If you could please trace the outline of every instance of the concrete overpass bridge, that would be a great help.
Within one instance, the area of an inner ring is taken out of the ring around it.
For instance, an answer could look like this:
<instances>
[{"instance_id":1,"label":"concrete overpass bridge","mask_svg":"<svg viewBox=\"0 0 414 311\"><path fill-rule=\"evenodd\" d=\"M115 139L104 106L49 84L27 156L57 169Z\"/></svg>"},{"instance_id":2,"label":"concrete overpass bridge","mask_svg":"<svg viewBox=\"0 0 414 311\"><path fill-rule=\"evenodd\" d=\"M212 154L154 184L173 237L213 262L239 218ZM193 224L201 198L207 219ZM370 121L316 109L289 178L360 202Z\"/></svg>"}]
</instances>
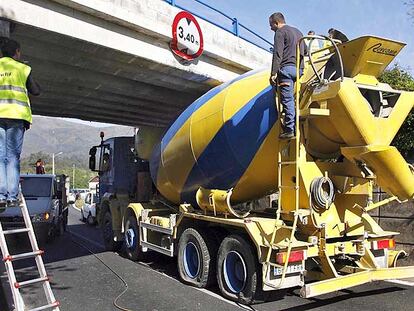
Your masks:
<instances>
[{"instance_id":1,"label":"concrete overpass bridge","mask_svg":"<svg viewBox=\"0 0 414 311\"><path fill-rule=\"evenodd\" d=\"M269 52L202 19L198 19L204 38L204 53L195 61L183 62L170 49L173 21L180 9L160 0L0 0L0 16L7 22L2 22L2 32L21 43L23 56L32 66L35 79L41 84L44 93L39 97L31 99L33 112L40 115L65 117L135 126L142 125L166 126L186 107L195 99L212 87L250 70L270 66L271 56Z\"/></svg>"}]
</instances>

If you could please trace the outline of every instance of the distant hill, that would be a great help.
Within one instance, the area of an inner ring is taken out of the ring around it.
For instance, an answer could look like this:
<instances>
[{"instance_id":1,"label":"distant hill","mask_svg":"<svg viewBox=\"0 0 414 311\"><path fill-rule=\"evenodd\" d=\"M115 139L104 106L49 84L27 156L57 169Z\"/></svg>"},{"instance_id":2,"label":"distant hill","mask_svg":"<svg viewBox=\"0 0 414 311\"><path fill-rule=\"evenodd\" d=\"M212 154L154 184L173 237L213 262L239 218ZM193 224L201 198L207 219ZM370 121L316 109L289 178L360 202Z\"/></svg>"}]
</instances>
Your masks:
<instances>
[{"instance_id":1,"label":"distant hill","mask_svg":"<svg viewBox=\"0 0 414 311\"><path fill-rule=\"evenodd\" d=\"M120 126L98 127L67 121L57 118L34 116L31 129L27 131L24 138L24 142L22 154L22 159L32 154L42 152L48 154L63 152L59 157L66 158L71 158L75 157L87 161L89 150L91 146L99 144L100 140L99 134L102 130L105 134L105 138L117 136L129 136L133 135L133 127Z\"/></svg>"}]
</instances>

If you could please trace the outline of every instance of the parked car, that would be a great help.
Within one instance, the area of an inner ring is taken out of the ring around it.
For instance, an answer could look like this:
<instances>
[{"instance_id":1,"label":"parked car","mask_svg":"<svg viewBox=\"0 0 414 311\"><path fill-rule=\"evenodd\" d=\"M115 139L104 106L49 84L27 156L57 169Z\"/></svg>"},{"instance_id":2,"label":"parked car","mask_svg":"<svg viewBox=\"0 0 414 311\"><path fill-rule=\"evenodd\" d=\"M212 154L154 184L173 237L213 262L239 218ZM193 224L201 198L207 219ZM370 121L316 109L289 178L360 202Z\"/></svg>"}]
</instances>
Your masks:
<instances>
[{"instance_id":1,"label":"parked car","mask_svg":"<svg viewBox=\"0 0 414 311\"><path fill-rule=\"evenodd\" d=\"M85 199L87 194L88 194L89 190L90 189L86 189L86 188L84 189L77 189L77 193L79 193L83 199Z\"/></svg>"},{"instance_id":2,"label":"parked car","mask_svg":"<svg viewBox=\"0 0 414 311\"><path fill-rule=\"evenodd\" d=\"M79 194L83 198L81 199L85 199L86 195L89 191L88 189L84 189L74 188L76 189L71 189L69 193L68 202L70 204L74 204L74 203L76 199L76 195Z\"/></svg>"},{"instance_id":3,"label":"parked car","mask_svg":"<svg viewBox=\"0 0 414 311\"><path fill-rule=\"evenodd\" d=\"M85 198L85 202L83 206L80 210L81 210L81 220L88 223L88 224L93 225L96 223L96 203L97 197L95 193L90 192L86 194Z\"/></svg>"},{"instance_id":4,"label":"parked car","mask_svg":"<svg viewBox=\"0 0 414 311\"><path fill-rule=\"evenodd\" d=\"M66 179L66 175L57 175L45 174L39 175L33 174L21 175L20 181L22 192L26 201L29 214L31 217L34 230L39 243L40 244L50 241L55 237L62 234L66 230L68 215L66 192L65 183ZM0 216L0 220L4 229L10 229L24 227L24 221L21 212L20 207L7 208Z\"/></svg>"},{"instance_id":5,"label":"parked car","mask_svg":"<svg viewBox=\"0 0 414 311\"><path fill-rule=\"evenodd\" d=\"M68 198L68 203L70 204L74 204L76 197L76 192L75 194L74 190L70 190Z\"/></svg>"}]
</instances>

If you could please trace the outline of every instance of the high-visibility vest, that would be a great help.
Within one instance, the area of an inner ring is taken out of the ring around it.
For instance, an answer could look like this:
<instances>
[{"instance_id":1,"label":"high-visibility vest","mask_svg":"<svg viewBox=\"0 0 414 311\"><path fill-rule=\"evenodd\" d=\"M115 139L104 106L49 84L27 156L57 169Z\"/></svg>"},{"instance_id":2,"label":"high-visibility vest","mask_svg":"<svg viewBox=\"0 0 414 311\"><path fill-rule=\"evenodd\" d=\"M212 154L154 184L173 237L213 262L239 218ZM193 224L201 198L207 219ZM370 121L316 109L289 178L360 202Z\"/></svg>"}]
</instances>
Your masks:
<instances>
[{"instance_id":1,"label":"high-visibility vest","mask_svg":"<svg viewBox=\"0 0 414 311\"><path fill-rule=\"evenodd\" d=\"M320 49L320 45L319 40L316 39L312 40L311 46L309 46L310 40L311 39L304 39L305 43L308 49L308 53L309 55Z\"/></svg>"},{"instance_id":2,"label":"high-visibility vest","mask_svg":"<svg viewBox=\"0 0 414 311\"><path fill-rule=\"evenodd\" d=\"M0 119L4 118L9 119L22 119L32 124L32 116L30 104L26 83L29 75L31 71L31 67L17 61L12 58L6 57L2 57L0 60Z\"/></svg>"}]
</instances>

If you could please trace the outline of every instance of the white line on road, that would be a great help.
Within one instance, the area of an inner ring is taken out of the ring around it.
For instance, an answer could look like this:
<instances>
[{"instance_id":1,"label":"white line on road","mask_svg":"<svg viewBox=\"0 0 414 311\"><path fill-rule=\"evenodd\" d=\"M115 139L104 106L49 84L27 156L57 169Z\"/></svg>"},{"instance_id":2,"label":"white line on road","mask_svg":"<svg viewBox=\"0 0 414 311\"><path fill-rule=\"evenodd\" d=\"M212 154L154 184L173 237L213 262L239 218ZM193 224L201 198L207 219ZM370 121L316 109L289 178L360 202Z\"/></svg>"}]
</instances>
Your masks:
<instances>
[{"instance_id":1,"label":"white line on road","mask_svg":"<svg viewBox=\"0 0 414 311\"><path fill-rule=\"evenodd\" d=\"M408 286L414 287L414 282L407 281L403 280L399 280L395 279L396 280L387 280L386 282L394 283Z\"/></svg>"},{"instance_id":2,"label":"white line on road","mask_svg":"<svg viewBox=\"0 0 414 311\"><path fill-rule=\"evenodd\" d=\"M245 306L241 304L238 304L232 301L226 299L220 295L210 291L206 289L199 288L193 287L193 288L211 296L222 301L226 302L230 304L238 307L242 309L249 310L249 311L253 309L252 308L248 306Z\"/></svg>"},{"instance_id":3,"label":"white line on road","mask_svg":"<svg viewBox=\"0 0 414 311\"><path fill-rule=\"evenodd\" d=\"M193 289L200 291L213 297L220 300L237 307L248 310L253 310L247 306L244 306L240 304L238 304L232 301L228 300L220 295L217 294L208 290L195 287L190 287ZM178 280L164 273L153 268L149 265L143 262L137 262L137 264L139 264L148 268L152 271L153 271L178 283L179 283L183 284Z\"/></svg>"}]
</instances>

